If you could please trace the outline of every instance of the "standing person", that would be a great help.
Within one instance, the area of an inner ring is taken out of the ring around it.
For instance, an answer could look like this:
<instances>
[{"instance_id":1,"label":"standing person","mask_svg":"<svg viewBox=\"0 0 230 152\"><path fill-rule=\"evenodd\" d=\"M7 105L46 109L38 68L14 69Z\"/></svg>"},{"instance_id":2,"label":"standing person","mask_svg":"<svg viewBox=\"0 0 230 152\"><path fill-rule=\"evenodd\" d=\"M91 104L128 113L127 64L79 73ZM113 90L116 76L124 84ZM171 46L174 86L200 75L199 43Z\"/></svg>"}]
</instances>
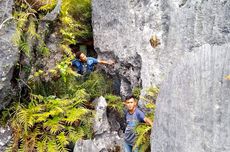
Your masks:
<instances>
[{"instance_id":1,"label":"standing person","mask_svg":"<svg viewBox=\"0 0 230 152\"><path fill-rule=\"evenodd\" d=\"M134 130L138 123L142 123L140 122L146 123L152 126L152 122L149 118L145 117L145 115L137 106L137 101L133 98L135 97L131 96L126 98L125 103L127 110L126 114L125 116L127 125L125 131L125 137L124 146L125 152L138 152L138 149L133 149L134 144L136 139L135 130Z\"/></svg>"},{"instance_id":2,"label":"standing person","mask_svg":"<svg viewBox=\"0 0 230 152\"><path fill-rule=\"evenodd\" d=\"M76 55L76 59L72 61L72 65L76 67L77 68L77 72L80 74L83 74L84 70L84 69L83 65L86 64L86 69L87 73L91 73L93 71L94 67L94 65L99 63L101 64L105 64L110 65L114 64L114 61L109 61L99 60L95 58L91 57L86 57L86 55L84 53L80 52L76 52L75 55Z\"/></svg>"}]
</instances>

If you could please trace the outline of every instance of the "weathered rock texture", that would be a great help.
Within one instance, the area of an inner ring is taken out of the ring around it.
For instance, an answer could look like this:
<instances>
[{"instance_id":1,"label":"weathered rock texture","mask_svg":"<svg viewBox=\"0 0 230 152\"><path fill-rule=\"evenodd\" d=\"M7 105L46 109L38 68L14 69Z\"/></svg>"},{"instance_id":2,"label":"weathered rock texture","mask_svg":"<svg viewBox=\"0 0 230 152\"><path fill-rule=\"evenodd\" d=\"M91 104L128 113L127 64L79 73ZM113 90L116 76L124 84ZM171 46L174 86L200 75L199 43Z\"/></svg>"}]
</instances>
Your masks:
<instances>
[{"instance_id":1,"label":"weathered rock texture","mask_svg":"<svg viewBox=\"0 0 230 152\"><path fill-rule=\"evenodd\" d=\"M0 110L4 109L8 105L12 99L14 97L20 93L28 78L31 72L30 69L32 65L31 60L39 60L37 66L42 64L44 69L46 70L55 66L55 64L61 57L60 53L58 53L58 45L59 39L56 35L56 33L53 33L47 38L44 32L41 34L45 35L41 37L46 40L47 46L50 50L51 53L50 58L35 58L34 53L29 57L24 54L25 53L20 53L16 46L14 46L11 40L15 32L16 26L12 16L12 7L14 4L14 0L2 0L0 3L0 10L1 8L0 15L0 51ZM0 127L0 152L3 151L7 143L11 137L11 131L8 127L7 129ZM51 15L47 14L48 17L43 22L45 26L45 22L52 22L55 16L56 18L59 12L58 7L60 10L61 0L59 0L58 6L50 13ZM30 39L29 46L33 49L36 44L34 39ZM21 69L17 68L17 61L20 65ZM48 26L42 29L49 31ZM23 70L23 67L27 67L28 70ZM18 79L19 81L15 80Z\"/></svg>"},{"instance_id":2,"label":"weathered rock texture","mask_svg":"<svg viewBox=\"0 0 230 152\"><path fill-rule=\"evenodd\" d=\"M128 88L126 93L130 91L131 88L139 83L145 88L153 85L159 85L170 70L171 70L173 63L177 62L185 52L191 51L192 48L200 46L205 43L214 44L222 44L229 40L229 1L225 0L220 1L180 0L146 0L142 1L138 0L127 1L119 0L115 1L111 0L93 0L93 25L95 48L98 53L100 58L105 58L114 57L118 62L115 66L114 70L120 77L122 82L121 85L122 88ZM155 48L152 48L149 41L152 35L156 34L159 39L161 44ZM124 62L128 62L130 64L121 64ZM136 65L140 67L135 69ZM133 57L133 61L129 59Z\"/></svg>"},{"instance_id":3,"label":"weathered rock texture","mask_svg":"<svg viewBox=\"0 0 230 152\"><path fill-rule=\"evenodd\" d=\"M92 140L85 140L79 141L75 144L74 151L75 152L123 152L123 139L119 137L117 132L116 131L112 131L108 121L107 114L107 103L104 97L101 96L101 97L95 100L94 103L96 103L96 113L95 117L93 130L94 132L94 139Z\"/></svg>"},{"instance_id":4,"label":"weathered rock texture","mask_svg":"<svg viewBox=\"0 0 230 152\"><path fill-rule=\"evenodd\" d=\"M106 1L102 0L93 0L93 25L95 48L100 58L112 58L118 61L113 70L120 77L121 83L121 94L124 95L130 94L131 89L136 86L141 85L144 87L148 87L154 84L158 84L162 81L162 76L171 64L171 60L178 57L170 50L166 50L166 46L164 42L155 49L151 47L149 40L154 33L157 33L160 39L162 33L169 33L165 26L169 26L161 19L163 12L159 5L160 1L151 1L147 0L143 1L139 1L135 0L131 1L126 1L120 0L116 1L110 0Z\"/></svg>"},{"instance_id":5,"label":"weathered rock texture","mask_svg":"<svg viewBox=\"0 0 230 152\"><path fill-rule=\"evenodd\" d=\"M167 76L167 79L162 88L157 107L154 132L153 131L152 147L153 151L165 152L174 151L178 152L213 151L229 151L229 130L230 126L228 105L229 99L229 82L224 80L224 76L229 74L229 56L230 26L230 1L224 0L214 0L210 1L198 0L130 0L126 1L120 0L115 1L111 0L93 0L93 22L95 47L101 58L113 58L118 61L113 70L121 79L121 88L126 88L123 94L128 94L131 88L140 82L144 88L154 85L160 85ZM153 49L149 42L150 39L155 33L160 41L160 45ZM128 67L121 65L125 62L129 62ZM134 62L137 54L139 57L138 62ZM136 65L140 66L140 69L134 70ZM133 61L128 59L133 57Z\"/></svg>"},{"instance_id":6,"label":"weathered rock texture","mask_svg":"<svg viewBox=\"0 0 230 152\"><path fill-rule=\"evenodd\" d=\"M107 103L104 97L100 97L101 98L97 99L98 100L93 102L96 102L97 106L96 107L96 113L94 122L94 126L93 131L94 129L95 134L102 134L107 131L111 129L110 128L108 121L107 114Z\"/></svg>"},{"instance_id":7,"label":"weathered rock texture","mask_svg":"<svg viewBox=\"0 0 230 152\"><path fill-rule=\"evenodd\" d=\"M11 136L11 130L8 126L4 128L2 127L0 127L0 152L4 152L5 149L7 144L10 142Z\"/></svg>"},{"instance_id":8,"label":"weathered rock texture","mask_svg":"<svg viewBox=\"0 0 230 152\"><path fill-rule=\"evenodd\" d=\"M216 152L230 152L230 112L229 108L230 104L230 81L223 78L230 73L230 45L228 44L217 46L207 44L200 47L194 48L192 52L187 53L170 74L162 86L158 100L157 109L152 135L152 150L156 152Z\"/></svg>"},{"instance_id":9,"label":"weathered rock texture","mask_svg":"<svg viewBox=\"0 0 230 152\"><path fill-rule=\"evenodd\" d=\"M42 20L48 21L52 21L56 20L58 15L59 15L61 8L62 4L62 0L58 0L56 5L54 9L43 18Z\"/></svg>"},{"instance_id":10,"label":"weathered rock texture","mask_svg":"<svg viewBox=\"0 0 230 152\"><path fill-rule=\"evenodd\" d=\"M0 2L0 50L0 111L7 104L8 104L10 100L9 96L13 93L11 84L10 80L11 81L13 74L14 67L18 60L19 56L19 52L16 47L12 44L11 39L15 31L15 25L12 19L12 14L11 16L12 10L13 0L3 0L1 1Z\"/></svg>"},{"instance_id":11,"label":"weathered rock texture","mask_svg":"<svg viewBox=\"0 0 230 152\"><path fill-rule=\"evenodd\" d=\"M21 91L27 80L31 72L30 69L34 66L35 70L38 65L45 70L54 67L56 62L60 60L61 56L59 52L60 52L58 47L59 43L59 39L56 35L55 30L52 26L46 26L47 21L51 24L57 17L60 11L62 0L58 0L58 2L54 10L47 14L40 23L37 31L41 37L45 42L50 50L50 56L45 58L40 57L33 54L34 50L32 49L36 48L37 40L33 39L28 40L31 51L30 57L26 56L24 53L20 53L17 48L11 41L16 27L12 15L12 7L14 4L14 0L4 0L0 2L1 13L0 11L0 44L1 42L0 51L0 72L1 70L0 77L0 110L3 109L16 94ZM17 62L19 63L21 68L20 70L15 68ZM51 31L47 37L47 31ZM23 70L24 67L27 70ZM34 60L36 63L33 64ZM41 62L43 67L41 67Z\"/></svg>"}]
</instances>

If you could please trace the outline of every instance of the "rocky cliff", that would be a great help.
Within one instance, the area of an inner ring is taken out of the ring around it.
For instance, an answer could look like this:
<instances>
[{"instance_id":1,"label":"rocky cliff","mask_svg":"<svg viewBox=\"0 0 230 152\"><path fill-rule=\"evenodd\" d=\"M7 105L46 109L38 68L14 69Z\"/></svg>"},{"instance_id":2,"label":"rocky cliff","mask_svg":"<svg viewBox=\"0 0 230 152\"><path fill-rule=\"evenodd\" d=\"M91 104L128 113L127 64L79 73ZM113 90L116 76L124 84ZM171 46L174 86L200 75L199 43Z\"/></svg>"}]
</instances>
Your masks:
<instances>
[{"instance_id":1,"label":"rocky cliff","mask_svg":"<svg viewBox=\"0 0 230 152\"><path fill-rule=\"evenodd\" d=\"M54 10L49 13L45 16L41 22L37 32L39 33L42 39L46 40L47 46L50 50L50 56L45 58L39 57L41 58L35 57L34 50L37 44L37 40L32 39L28 42L30 49L30 56L26 55L21 49L20 51L18 46L13 42L15 38L16 29L16 25L18 21L15 16L13 17L12 15L16 8L15 1L11 0L4 0L0 2L0 9L1 7L0 16L0 63L0 110L4 110L3 109L12 102L15 97L19 96L22 98L23 91L26 91L23 88L26 84L32 68L36 69L37 67L34 65L43 65L44 69L47 69L55 66L55 63L59 61L61 57L59 49L56 45L59 45L59 40L56 35L55 30L51 30L55 32L52 32L48 37L44 31L51 31L49 26L45 23L49 22L49 23L55 19L60 11L61 0L59 0ZM0 126L0 151L4 151L4 150L11 139L12 135L11 136L12 130L8 126L4 127ZM0 118L2 117L0 114Z\"/></svg>"},{"instance_id":2,"label":"rocky cliff","mask_svg":"<svg viewBox=\"0 0 230 152\"><path fill-rule=\"evenodd\" d=\"M154 85L160 85L166 74L172 69L172 65L178 61L183 56L184 52L192 51L192 48L200 46L207 43L215 45L226 43L229 40L228 1L215 1L211 2L203 1L191 1L183 0L173 1L169 0L163 1L159 0L155 1L151 0L139 1L140 0L124 1L120 0L116 1L108 0L109 1L97 0L93 0L93 24L95 47L100 57L103 58L114 57L118 62L114 69L121 79L121 88L131 88L139 83L145 88ZM150 38L155 34L160 41L160 44L155 48L152 47L150 43Z\"/></svg>"},{"instance_id":3,"label":"rocky cliff","mask_svg":"<svg viewBox=\"0 0 230 152\"><path fill-rule=\"evenodd\" d=\"M230 90L230 84L229 80L225 80L224 76L229 74L230 70L229 63L230 65L230 59L229 44L225 44L218 46L213 46L209 44L205 44L200 47L196 48L191 52L187 53L181 60L172 72L170 72L168 78L163 83L160 94L158 99L157 108L154 125L152 132L152 150L159 152L206 152L217 151L226 152L230 150L229 144L230 136L229 126L230 122L229 112Z\"/></svg>"},{"instance_id":4,"label":"rocky cliff","mask_svg":"<svg viewBox=\"0 0 230 152\"><path fill-rule=\"evenodd\" d=\"M93 130L94 134L94 138L91 140L83 140L77 141L74 148L74 152L123 152L123 140L118 134L118 130L113 130L113 126L116 126L117 123L115 118L111 118L111 112L108 112L107 106L107 102L104 97L98 97L100 98L94 100L93 102L95 105L96 112L94 120ZM112 120L113 122L114 123L109 123L108 119Z\"/></svg>"},{"instance_id":5,"label":"rocky cliff","mask_svg":"<svg viewBox=\"0 0 230 152\"><path fill-rule=\"evenodd\" d=\"M12 11L13 0L4 0L0 2L0 10L1 8L0 17L0 67L0 110L6 106L10 101L10 95L14 94L16 93L12 90L14 89L11 83L11 78L12 80L14 68L19 58L19 52L17 48L13 45L11 40L16 26L13 20L11 15Z\"/></svg>"},{"instance_id":6,"label":"rocky cliff","mask_svg":"<svg viewBox=\"0 0 230 152\"><path fill-rule=\"evenodd\" d=\"M132 88L139 86L147 88L153 85L162 86L157 105L156 117L152 134L152 141L151 145L152 151L169 152L221 151L226 152L230 150L229 135L229 96L230 82L223 78L230 73L229 65L230 63L229 44L230 34L230 2L226 0L214 0L212 1L204 0L130 0L126 1L120 0L115 1L111 0L92 0L93 18L92 18L95 49L100 59L114 59L116 63L113 68L105 68L104 70L114 77L119 82L121 95L125 96L131 93ZM2 0L0 3L1 10L0 15L1 24L0 25L1 42L0 61L0 110L10 101L9 96L16 93L12 82L13 72L15 65L19 59L19 51L14 47L10 41L15 30L15 26L11 19L12 6L13 0ZM49 46L55 50L57 49L56 42L56 36L51 34ZM58 14L61 4L61 0L60 0L55 10ZM60 56L55 56L54 59L60 59ZM49 15L45 20L50 20ZM1 145L6 144L1 141Z\"/></svg>"},{"instance_id":7,"label":"rocky cliff","mask_svg":"<svg viewBox=\"0 0 230 152\"><path fill-rule=\"evenodd\" d=\"M162 152L175 151L179 152L198 151L229 151L229 118L228 114L229 90L229 82L223 78L229 74L229 56L230 8L230 2L226 0L217 1L183 0L151 0L113 1L93 0L93 22L95 43L95 47L101 58L114 57L118 62L113 71L118 75L121 81L121 94L128 94L132 88L139 83L145 88L154 85L162 85L160 95L157 104L157 111L152 136L152 150ZM161 42L155 48L150 45L150 38L154 35ZM126 62L130 64L122 64ZM141 68L134 68L137 66Z\"/></svg>"}]
</instances>

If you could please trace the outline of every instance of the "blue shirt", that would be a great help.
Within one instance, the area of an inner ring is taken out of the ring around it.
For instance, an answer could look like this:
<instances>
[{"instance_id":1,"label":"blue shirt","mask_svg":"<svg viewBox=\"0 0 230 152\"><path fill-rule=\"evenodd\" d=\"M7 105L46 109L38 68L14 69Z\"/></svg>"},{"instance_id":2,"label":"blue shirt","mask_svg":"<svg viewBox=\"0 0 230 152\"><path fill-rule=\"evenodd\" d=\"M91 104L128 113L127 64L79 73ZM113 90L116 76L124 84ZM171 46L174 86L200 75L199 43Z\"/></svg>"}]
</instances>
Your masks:
<instances>
[{"instance_id":1,"label":"blue shirt","mask_svg":"<svg viewBox=\"0 0 230 152\"><path fill-rule=\"evenodd\" d=\"M91 57L87 57L86 66L87 64L86 70L87 68L87 72L92 72L94 67L94 65L98 63L98 60L95 58ZM72 65L76 67L77 68L77 72L80 74L83 74L84 70L84 66L83 65L85 64L78 59L74 59L72 62Z\"/></svg>"},{"instance_id":2,"label":"blue shirt","mask_svg":"<svg viewBox=\"0 0 230 152\"><path fill-rule=\"evenodd\" d=\"M127 125L125 131L125 139L126 143L133 146L135 143L136 136L135 134L135 130L134 130L137 125L139 124L137 123L144 122L145 115L142 111L137 108L136 108L133 114L131 114L127 112L126 115L126 121Z\"/></svg>"}]
</instances>

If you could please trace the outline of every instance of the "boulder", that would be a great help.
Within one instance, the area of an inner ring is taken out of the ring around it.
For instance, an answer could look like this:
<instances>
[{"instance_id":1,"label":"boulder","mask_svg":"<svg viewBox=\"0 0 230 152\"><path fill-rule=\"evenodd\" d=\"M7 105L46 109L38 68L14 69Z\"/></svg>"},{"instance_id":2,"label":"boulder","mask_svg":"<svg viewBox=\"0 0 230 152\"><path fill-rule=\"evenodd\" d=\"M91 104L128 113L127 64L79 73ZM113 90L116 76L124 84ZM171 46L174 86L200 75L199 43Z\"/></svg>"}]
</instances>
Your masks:
<instances>
[{"instance_id":1,"label":"boulder","mask_svg":"<svg viewBox=\"0 0 230 152\"><path fill-rule=\"evenodd\" d=\"M16 46L13 45L12 40L13 35L15 31L16 26L13 19L11 14L12 12L13 0L3 0L1 1L0 2L0 50L0 99L0 110L4 108L10 101L12 96L10 95L15 94L13 85L11 83L12 77L13 79L13 74L15 67L16 64L19 59L19 51Z\"/></svg>"},{"instance_id":2,"label":"boulder","mask_svg":"<svg viewBox=\"0 0 230 152\"><path fill-rule=\"evenodd\" d=\"M94 128L94 138L91 140L83 140L77 141L74 148L74 152L123 152L123 139L119 136L117 131L111 131L111 127L108 121L107 114L107 103L104 97L101 96L93 102L96 104L96 113L94 123L95 121L94 125L93 130Z\"/></svg>"},{"instance_id":3,"label":"boulder","mask_svg":"<svg viewBox=\"0 0 230 152\"><path fill-rule=\"evenodd\" d=\"M5 127L1 127L0 125L0 152L3 152L7 146L7 145L10 141L12 137L12 132L9 126Z\"/></svg>"}]
</instances>

